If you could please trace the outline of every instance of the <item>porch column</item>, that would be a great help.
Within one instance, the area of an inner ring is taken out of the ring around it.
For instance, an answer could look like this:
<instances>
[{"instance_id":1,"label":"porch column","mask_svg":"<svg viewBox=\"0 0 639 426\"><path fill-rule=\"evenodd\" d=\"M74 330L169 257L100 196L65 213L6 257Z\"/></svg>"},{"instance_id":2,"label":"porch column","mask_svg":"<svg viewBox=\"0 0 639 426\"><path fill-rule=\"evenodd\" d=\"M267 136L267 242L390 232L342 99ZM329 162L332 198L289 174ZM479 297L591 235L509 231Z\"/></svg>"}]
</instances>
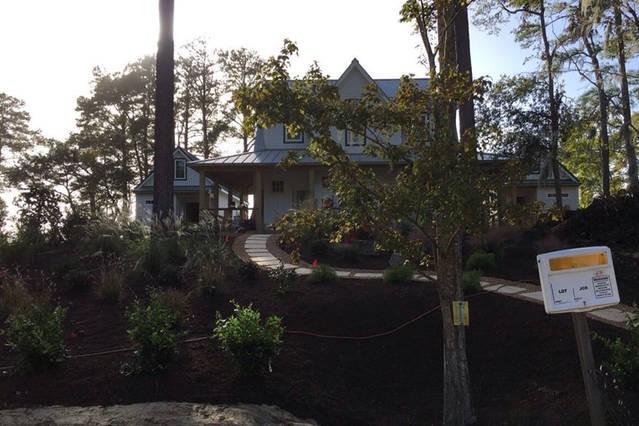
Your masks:
<instances>
[{"instance_id":1,"label":"porch column","mask_svg":"<svg viewBox=\"0 0 639 426\"><path fill-rule=\"evenodd\" d=\"M208 208L208 198L206 193L205 182L206 177L203 171L199 171L199 216L200 222L204 218L205 214L204 215L204 210Z\"/></svg>"},{"instance_id":2,"label":"porch column","mask_svg":"<svg viewBox=\"0 0 639 426\"><path fill-rule=\"evenodd\" d=\"M212 190L212 197L213 199L212 204L214 218L217 219L219 215L219 184L216 182L214 182Z\"/></svg>"},{"instance_id":3,"label":"porch column","mask_svg":"<svg viewBox=\"0 0 639 426\"><path fill-rule=\"evenodd\" d=\"M240 192L239 195L239 201L240 215L240 219L243 221L248 219L246 209L244 208L245 202L246 201L245 194L244 192Z\"/></svg>"},{"instance_id":4,"label":"porch column","mask_svg":"<svg viewBox=\"0 0 639 426\"><path fill-rule=\"evenodd\" d=\"M263 190L262 179L262 174L261 170L255 170L254 175L254 206L253 215L255 219L256 232L264 232Z\"/></svg>"},{"instance_id":5,"label":"porch column","mask_svg":"<svg viewBox=\"0 0 639 426\"><path fill-rule=\"evenodd\" d=\"M230 185L227 188L227 206L228 210L226 210L224 215L225 219L232 220L233 214L232 210L230 210L233 206L234 201L233 198L233 189Z\"/></svg>"},{"instance_id":6,"label":"porch column","mask_svg":"<svg viewBox=\"0 0 639 426\"><path fill-rule=\"evenodd\" d=\"M309 168L308 171L308 176L309 194L309 198L311 202L313 207L315 207L317 203L316 204L315 195L315 171L313 168Z\"/></svg>"}]
</instances>

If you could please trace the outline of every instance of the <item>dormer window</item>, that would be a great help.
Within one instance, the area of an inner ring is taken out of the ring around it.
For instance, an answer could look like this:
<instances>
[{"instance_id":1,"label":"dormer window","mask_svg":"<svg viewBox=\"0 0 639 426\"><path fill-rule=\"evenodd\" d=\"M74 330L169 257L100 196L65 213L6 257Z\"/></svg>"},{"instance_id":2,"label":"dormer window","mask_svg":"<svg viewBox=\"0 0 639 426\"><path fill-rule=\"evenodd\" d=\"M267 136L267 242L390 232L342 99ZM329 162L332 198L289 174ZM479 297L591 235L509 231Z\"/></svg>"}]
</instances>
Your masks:
<instances>
[{"instance_id":1,"label":"dormer window","mask_svg":"<svg viewBox=\"0 0 639 426\"><path fill-rule=\"evenodd\" d=\"M343 133L345 133L345 146L364 146L366 143L366 139L365 135L351 131L352 130L347 130Z\"/></svg>"},{"instance_id":2,"label":"dormer window","mask_svg":"<svg viewBox=\"0 0 639 426\"><path fill-rule=\"evenodd\" d=\"M292 130L287 126L285 124L284 129L284 143L303 143L304 139L303 132L299 131L296 132Z\"/></svg>"},{"instance_id":3,"label":"dormer window","mask_svg":"<svg viewBox=\"0 0 639 426\"><path fill-rule=\"evenodd\" d=\"M175 159L174 166L174 178L177 180L185 180L186 178L186 160L184 159Z\"/></svg>"}]
</instances>

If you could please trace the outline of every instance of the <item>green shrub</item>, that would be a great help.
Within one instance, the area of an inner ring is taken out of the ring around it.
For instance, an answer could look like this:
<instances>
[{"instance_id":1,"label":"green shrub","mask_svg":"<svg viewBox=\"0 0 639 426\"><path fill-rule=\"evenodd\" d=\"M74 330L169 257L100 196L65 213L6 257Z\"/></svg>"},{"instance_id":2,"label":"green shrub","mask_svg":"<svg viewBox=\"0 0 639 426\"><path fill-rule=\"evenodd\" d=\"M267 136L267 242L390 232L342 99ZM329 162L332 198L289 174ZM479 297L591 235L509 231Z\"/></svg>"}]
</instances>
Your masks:
<instances>
[{"instance_id":1,"label":"green shrub","mask_svg":"<svg viewBox=\"0 0 639 426\"><path fill-rule=\"evenodd\" d=\"M462 275L462 285L464 294L468 295L478 293L483 291L480 281L482 271L478 270L472 270L470 271L464 271Z\"/></svg>"},{"instance_id":2,"label":"green shrub","mask_svg":"<svg viewBox=\"0 0 639 426\"><path fill-rule=\"evenodd\" d=\"M271 371L271 362L279 353L284 330L281 324L281 318L274 316L270 316L262 323L260 311L253 309L251 304L247 307L242 307L233 301L231 301L234 307L234 314L224 320L217 312L216 325L212 334L218 339L222 349L230 354L232 360L241 375L250 376L262 376Z\"/></svg>"},{"instance_id":3,"label":"green shrub","mask_svg":"<svg viewBox=\"0 0 639 426\"><path fill-rule=\"evenodd\" d=\"M253 283L258 280L259 274L259 268L252 260L247 262L241 262L238 268L238 274L241 280L246 283Z\"/></svg>"},{"instance_id":4,"label":"green shrub","mask_svg":"<svg viewBox=\"0 0 639 426\"><path fill-rule=\"evenodd\" d=\"M2 283L0 286L0 315L14 314L27 312L33 303L33 298L27 289L23 280L22 280L17 277L8 277L3 278Z\"/></svg>"},{"instance_id":5,"label":"green shrub","mask_svg":"<svg viewBox=\"0 0 639 426\"><path fill-rule=\"evenodd\" d=\"M603 362L603 368L612 375L613 379L625 389L633 391L639 391L639 350L639 316L628 316L628 328L630 337L626 343L618 337L613 340L597 335L596 338L602 341L606 347L610 350L610 355L608 359Z\"/></svg>"},{"instance_id":6,"label":"green shrub","mask_svg":"<svg viewBox=\"0 0 639 426\"><path fill-rule=\"evenodd\" d=\"M44 306L34 305L27 312L9 316L8 327L6 331L7 345L18 351L18 360L17 365L18 369L42 371L54 367L64 359L65 347L63 324L66 314L66 310L59 306L53 309Z\"/></svg>"},{"instance_id":7,"label":"green shrub","mask_svg":"<svg viewBox=\"0 0 639 426\"><path fill-rule=\"evenodd\" d=\"M337 229L339 220L337 211L333 209L317 208L299 208L286 213L277 219L273 224L274 231L280 234L280 243L289 248L299 248L299 245L306 241L319 240L330 240Z\"/></svg>"},{"instance_id":8,"label":"green shrub","mask_svg":"<svg viewBox=\"0 0 639 426\"><path fill-rule=\"evenodd\" d=\"M175 314L177 326L181 329L185 328L187 324L189 315L189 309L188 294L178 289L172 288L164 288L157 291L160 302L171 310Z\"/></svg>"},{"instance_id":9,"label":"green shrub","mask_svg":"<svg viewBox=\"0 0 639 426\"><path fill-rule=\"evenodd\" d=\"M279 294L284 294L288 292L293 284L297 279L297 272L293 269L289 269L285 268L284 264L280 263L278 267L269 271L268 276L269 280L273 282L275 286L275 292Z\"/></svg>"},{"instance_id":10,"label":"green shrub","mask_svg":"<svg viewBox=\"0 0 639 426\"><path fill-rule=\"evenodd\" d=\"M312 269L311 274L307 276L307 281L312 284L329 283L334 283L337 279L336 271L329 266L324 264L320 264Z\"/></svg>"},{"instance_id":11,"label":"green shrub","mask_svg":"<svg viewBox=\"0 0 639 426\"><path fill-rule=\"evenodd\" d=\"M389 284L399 284L411 282L413 279L413 268L409 265L393 265L384 271L383 282Z\"/></svg>"},{"instance_id":12,"label":"green shrub","mask_svg":"<svg viewBox=\"0 0 639 426\"><path fill-rule=\"evenodd\" d=\"M324 239L314 239L309 242L310 255L315 256L323 256L327 254L331 249L330 243Z\"/></svg>"},{"instance_id":13,"label":"green shrub","mask_svg":"<svg viewBox=\"0 0 639 426\"><path fill-rule=\"evenodd\" d=\"M80 269L73 269L63 275L62 279L68 288L75 291L82 291L86 290L91 287L93 281L93 277L88 271Z\"/></svg>"},{"instance_id":14,"label":"green shrub","mask_svg":"<svg viewBox=\"0 0 639 426\"><path fill-rule=\"evenodd\" d=\"M120 300L124 286L124 275L121 270L115 267L110 267L110 268L102 270L99 278L97 287L98 297L104 302L113 304L118 302Z\"/></svg>"},{"instance_id":15,"label":"green shrub","mask_svg":"<svg viewBox=\"0 0 639 426\"><path fill-rule=\"evenodd\" d=\"M474 270L479 270L483 272L487 272L492 270L495 266L495 253L488 253L480 249L478 249L472 253L466 261L465 270L469 271Z\"/></svg>"},{"instance_id":16,"label":"green shrub","mask_svg":"<svg viewBox=\"0 0 639 426\"><path fill-rule=\"evenodd\" d=\"M357 248L352 246L340 246L336 251L341 258L346 262L353 264L355 264L358 262L359 256Z\"/></svg>"},{"instance_id":17,"label":"green shrub","mask_svg":"<svg viewBox=\"0 0 639 426\"><path fill-rule=\"evenodd\" d=\"M133 310L128 315L130 327L126 332L134 345L134 362L132 366L132 372L153 372L165 370L170 362L178 356L178 339L185 334L178 329L178 315L160 299L160 295L156 292L151 292L148 306L142 306L139 301L135 302Z\"/></svg>"}]
</instances>

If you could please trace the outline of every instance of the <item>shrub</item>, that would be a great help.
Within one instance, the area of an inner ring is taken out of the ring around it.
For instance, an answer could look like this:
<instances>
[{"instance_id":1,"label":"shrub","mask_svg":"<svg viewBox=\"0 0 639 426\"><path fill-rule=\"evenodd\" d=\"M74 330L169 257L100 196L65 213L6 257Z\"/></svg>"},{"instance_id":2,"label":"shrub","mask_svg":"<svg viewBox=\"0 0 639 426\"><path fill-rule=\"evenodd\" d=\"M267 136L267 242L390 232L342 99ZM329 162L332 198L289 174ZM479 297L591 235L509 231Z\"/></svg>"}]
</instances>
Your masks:
<instances>
[{"instance_id":1,"label":"shrub","mask_svg":"<svg viewBox=\"0 0 639 426\"><path fill-rule=\"evenodd\" d=\"M132 367L132 372L153 372L165 370L170 362L178 356L178 340L183 334L178 327L178 317L172 308L163 303L158 292L151 292L148 306L143 306L137 301L128 316L130 327L126 332L134 345L134 363Z\"/></svg>"},{"instance_id":2,"label":"shrub","mask_svg":"<svg viewBox=\"0 0 639 426\"><path fill-rule=\"evenodd\" d=\"M639 376L639 316L628 316L628 328L630 336L627 343L623 341L618 337L613 340L597 335L596 338L602 341L606 347L610 350L610 356L607 360L603 362L603 368L612 375L614 380L628 390L635 391L639 391L639 383L637 379Z\"/></svg>"},{"instance_id":3,"label":"shrub","mask_svg":"<svg viewBox=\"0 0 639 426\"><path fill-rule=\"evenodd\" d=\"M59 306L53 308L35 305L26 312L10 316L8 322L8 328L4 333L7 337L7 345L18 351L18 361L16 366L20 369L42 371L53 367L64 360L65 348L63 324L66 314L66 310Z\"/></svg>"},{"instance_id":4,"label":"shrub","mask_svg":"<svg viewBox=\"0 0 639 426\"><path fill-rule=\"evenodd\" d=\"M472 270L470 271L464 271L462 275L462 286L464 294L468 295L478 293L483 291L480 281L482 271L478 270Z\"/></svg>"},{"instance_id":5,"label":"shrub","mask_svg":"<svg viewBox=\"0 0 639 426\"><path fill-rule=\"evenodd\" d=\"M278 267L270 270L268 274L268 278L274 283L275 287L275 292L279 294L284 294L288 292L293 284L297 279L297 272L293 269L289 269L285 268L282 262Z\"/></svg>"},{"instance_id":6,"label":"shrub","mask_svg":"<svg viewBox=\"0 0 639 426\"><path fill-rule=\"evenodd\" d=\"M336 271L329 266L324 264L320 264L312 269L311 274L307 276L307 281L312 284L329 283L334 283L337 279Z\"/></svg>"},{"instance_id":7,"label":"shrub","mask_svg":"<svg viewBox=\"0 0 639 426\"><path fill-rule=\"evenodd\" d=\"M309 243L310 252L312 256L320 256L320 257L325 255L329 252L331 248L330 244L327 240L321 239L313 239Z\"/></svg>"},{"instance_id":8,"label":"shrub","mask_svg":"<svg viewBox=\"0 0 639 426\"><path fill-rule=\"evenodd\" d=\"M175 314L177 326L182 329L187 325L189 314L189 309L188 294L178 289L172 288L165 288L157 291L160 303L167 307Z\"/></svg>"},{"instance_id":9,"label":"shrub","mask_svg":"<svg viewBox=\"0 0 639 426\"><path fill-rule=\"evenodd\" d=\"M474 270L478 270L482 272L487 272L491 270L495 267L495 253L488 253L480 249L478 249L472 253L466 261L465 270L470 271Z\"/></svg>"},{"instance_id":10,"label":"shrub","mask_svg":"<svg viewBox=\"0 0 639 426\"><path fill-rule=\"evenodd\" d=\"M238 268L238 274L240 278L243 282L252 283L258 280L259 274L259 267L253 262L249 261L247 262L241 262Z\"/></svg>"},{"instance_id":11,"label":"shrub","mask_svg":"<svg viewBox=\"0 0 639 426\"><path fill-rule=\"evenodd\" d=\"M0 286L0 315L15 314L27 312L29 308L33 305L33 298L27 289L23 280L18 277L5 277Z\"/></svg>"},{"instance_id":12,"label":"shrub","mask_svg":"<svg viewBox=\"0 0 639 426\"><path fill-rule=\"evenodd\" d=\"M98 281L97 291L99 299L107 303L117 303L121 297L124 284L124 276L121 270L115 267L110 267L110 268L102 270Z\"/></svg>"},{"instance_id":13,"label":"shrub","mask_svg":"<svg viewBox=\"0 0 639 426\"><path fill-rule=\"evenodd\" d=\"M411 282L413 279L413 268L409 265L393 265L384 271L383 282L390 284L399 284Z\"/></svg>"},{"instance_id":14,"label":"shrub","mask_svg":"<svg viewBox=\"0 0 639 426\"><path fill-rule=\"evenodd\" d=\"M73 269L63 275L62 279L69 289L76 291L83 291L87 289L91 286L93 279L91 275L88 271L80 269Z\"/></svg>"},{"instance_id":15,"label":"shrub","mask_svg":"<svg viewBox=\"0 0 639 426\"><path fill-rule=\"evenodd\" d=\"M344 261L353 264L357 264L359 256L357 248L350 246L342 246L337 249L337 252Z\"/></svg>"},{"instance_id":16,"label":"shrub","mask_svg":"<svg viewBox=\"0 0 639 426\"><path fill-rule=\"evenodd\" d=\"M291 248L298 248L304 241L319 240L330 240L337 229L339 221L337 211L333 209L317 208L301 208L287 212L276 220L273 224L274 231L280 234L280 243L285 246Z\"/></svg>"},{"instance_id":17,"label":"shrub","mask_svg":"<svg viewBox=\"0 0 639 426\"><path fill-rule=\"evenodd\" d=\"M279 353L284 330L281 324L281 318L274 316L270 316L262 323L260 311L253 309L251 304L247 307L242 307L233 301L231 301L234 307L234 314L224 320L217 312L216 325L212 334L218 339L223 350L230 354L232 360L241 375L250 376L262 376L271 371L271 362Z\"/></svg>"}]
</instances>

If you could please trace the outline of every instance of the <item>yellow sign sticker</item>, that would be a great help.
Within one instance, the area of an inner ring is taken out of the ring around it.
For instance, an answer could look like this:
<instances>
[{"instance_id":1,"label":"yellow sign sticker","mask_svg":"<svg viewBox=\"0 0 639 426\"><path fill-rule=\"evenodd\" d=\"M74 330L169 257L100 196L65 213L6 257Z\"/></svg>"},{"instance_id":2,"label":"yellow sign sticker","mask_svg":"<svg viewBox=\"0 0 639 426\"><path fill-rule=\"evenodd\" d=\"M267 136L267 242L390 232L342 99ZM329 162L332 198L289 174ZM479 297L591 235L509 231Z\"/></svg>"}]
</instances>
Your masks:
<instances>
[{"instance_id":1,"label":"yellow sign sticker","mask_svg":"<svg viewBox=\"0 0 639 426\"><path fill-rule=\"evenodd\" d=\"M603 252L594 252L592 253L578 254L559 257L549 259L550 270L555 271L566 270L592 266L608 265L607 253Z\"/></svg>"},{"instance_id":2,"label":"yellow sign sticker","mask_svg":"<svg viewBox=\"0 0 639 426\"><path fill-rule=\"evenodd\" d=\"M453 301L452 304L453 318L453 322L455 326L462 326L460 325L469 326L469 307L467 301Z\"/></svg>"}]
</instances>

